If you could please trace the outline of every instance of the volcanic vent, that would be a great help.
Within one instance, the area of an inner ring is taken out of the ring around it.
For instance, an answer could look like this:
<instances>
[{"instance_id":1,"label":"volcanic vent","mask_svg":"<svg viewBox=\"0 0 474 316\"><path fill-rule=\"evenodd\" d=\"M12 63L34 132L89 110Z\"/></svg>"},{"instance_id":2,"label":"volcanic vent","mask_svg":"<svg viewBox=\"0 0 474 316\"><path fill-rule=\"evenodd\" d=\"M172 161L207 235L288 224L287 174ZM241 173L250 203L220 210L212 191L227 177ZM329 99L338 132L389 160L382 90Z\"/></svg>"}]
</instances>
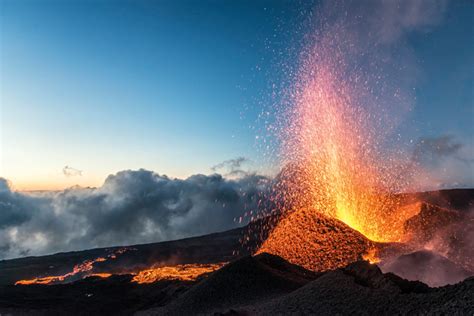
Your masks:
<instances>
[{"instance_id":1,"label":"volcanic vent","mask_svg":"<svg viewBox=\"0 0 474 316\"><path fill-rule=\"evenodd\" d=\"M324 271L333 269L344 266L355 261L361 260L363 256L369 253L375 247L374 243L361 234L342 222L336 219L330 218L312 210L303 208L293 212L281 220L271 233L269 237L262 245L258 252L266 252L274 254L286 259L291 263L302 266L307 269L315 271Z\"/></svg>"}]
</instances>

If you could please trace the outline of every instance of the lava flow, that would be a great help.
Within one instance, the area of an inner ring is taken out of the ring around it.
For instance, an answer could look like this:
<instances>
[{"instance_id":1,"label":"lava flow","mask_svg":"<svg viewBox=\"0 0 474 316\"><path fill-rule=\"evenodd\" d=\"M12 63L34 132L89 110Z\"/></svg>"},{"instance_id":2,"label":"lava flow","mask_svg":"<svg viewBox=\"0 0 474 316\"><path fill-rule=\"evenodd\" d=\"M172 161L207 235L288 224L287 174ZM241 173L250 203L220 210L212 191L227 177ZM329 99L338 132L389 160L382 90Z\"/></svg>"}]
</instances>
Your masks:
<instances>
[{"instance_id":1,"label":"lava flow","mask_svg":"<svg viewBox=\"0 0 474 316\"><path fill-rule=\"evenodd\" d=\"M81 263L74 266L71 272L69 272L63 275L51 276L40 277L32 279L20 280L14 283L17 285L45 284L56 284L64 282L71 278L75 276L80 276L81 278L89 276L94 276L101 277L105 278L111 275L107 273L92 273L93 268L95 263L107 261L109 259L116 259L117 255L119 255L129 250L129 248L121 248L104 257L100 257L90 260L86 260Z\"/></svg>"},{"instance_id":2,"label":"lava flow","mask_svg":"<svg viewBox=\"0 0 474 316\"><path fill-rule=\"evenodd\" d=\"M140 283L153 283L160 280L172 280L191 281L195 280L202 275L212 272L222 267L226 263L211 263L207 264L185 264L169 266L161 266L153 268L149 268L130 273L126 272L123 273L133 275L132 282ZM38 278L17 281L14 285L24 285L41 284L48 285L71 282L81 278L92 277L109 278L113 273L101 272L93 272L95 263L117 258L117 256L129 250L133 250L133 248L121 248L104 257L99 257L91 260L87 260L74 266L72 271L63 275L38 277Z\"/></svg>"},{"instance_id":3,"label":"lava flow","mask_svg":"<svg viewBox=\"0 0 474 316\"><path fill-rule=\"evenodd\" d=\"M203 274L210 273L222 267L226 263L217 263L213 264L185 264L173 266L165 266L148 269L140 271L133 277L132 281L139 283L152 283L161 280L171 280L192 281L196 279Z\"/></svg>"},{"instance_id":4,"label":"lava flow","mask_svg":"<svg viewBox=\"0 0 474 316\"><path fill-rule=\"evenodd\" d=\"M362 258L372 264L375 264L380 262L380 258L377 255L377 249L375 248L372 248L368 249L367 253L362 255Z\"/></svg>"}]
</instances>

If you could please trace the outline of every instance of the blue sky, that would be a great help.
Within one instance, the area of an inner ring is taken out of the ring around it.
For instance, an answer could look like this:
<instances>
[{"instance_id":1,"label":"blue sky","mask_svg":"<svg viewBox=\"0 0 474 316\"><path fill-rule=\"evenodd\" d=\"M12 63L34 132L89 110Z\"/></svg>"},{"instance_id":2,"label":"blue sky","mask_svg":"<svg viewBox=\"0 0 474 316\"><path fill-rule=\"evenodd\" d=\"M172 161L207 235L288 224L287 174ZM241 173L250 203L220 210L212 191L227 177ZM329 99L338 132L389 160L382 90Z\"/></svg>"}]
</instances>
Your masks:
<instances>
[{"instance_id":1,"label":"blue sky","mask_svg":"<svg viewBox=\"0 0 474 316\"><path fill-rule=\"evenodd\" d=\"M309 2L269 1L21 1L2 0L1 5L1 156L0 175L12 181L14 187L20 189L57 189L75 184L96 186L101 184L107 175L121 170L144 168L172 176L185 177L195 173L211 173L210 167L224 160L244 156L254 161L253 168L265 169L259 152L255 145L255 138L260 128L257 117L270 95L269 84L277 79L271 75L286 54L278 55L298 45L302 35L300 26L312 6ZM473 5L467 1L457 1L449 4L441 22L428 31L411 34L407 41L419 66L415 110L406 121L407 130L413 138L450 134L468 146L472 146L474 118L473 107ZM61 171L65 165L84 170L83 177L65 177Z\"/></svg>"}]
</instances>

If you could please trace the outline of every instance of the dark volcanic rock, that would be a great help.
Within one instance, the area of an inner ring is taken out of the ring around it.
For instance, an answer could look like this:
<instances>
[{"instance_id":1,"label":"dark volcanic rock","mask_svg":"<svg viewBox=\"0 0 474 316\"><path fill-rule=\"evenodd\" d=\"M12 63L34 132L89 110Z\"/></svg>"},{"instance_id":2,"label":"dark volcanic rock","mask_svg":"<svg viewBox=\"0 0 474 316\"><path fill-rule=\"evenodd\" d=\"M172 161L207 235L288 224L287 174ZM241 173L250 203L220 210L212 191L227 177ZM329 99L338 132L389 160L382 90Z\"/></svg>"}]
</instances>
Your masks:
<instances>
[{"instance_id":1,"label":"dark volcanic rock","mask_svg":"<svg viewBox=\"0 0 474 316\"><path fill-rule=\"evenodd\" d=\"M344 273L353 277L356 283L373 289L382 289L387 291L409 293L413 292L420 293L428 292L429 288L426 284L416 281L411 281L405 280L395 275L389 274L385 276L377 265L368 263L367 261L358 261L349 265L343 269Z\"/></svg>"},{"instance_id":2,"label":"dark volcanic rock","mask_svg":"<svg viewBox=\"0 0 474 316\"><path fill-rule=\"evenodd\" d=\"M279 257L265 253L254 257L248 256L227 265L212 274L206 279L197 284L187 292L167 306L145 312L139 315L178 315L211 314L218 312L224 312L228 313L230 308L235 308L253 302L258 302L289 293L316 278L318 274L311 272L300 267L289 263Z\"/></svg>"},{"instance_id":3,"label":"dark volcanic rock","mask_svg":"<svg viewBox=\"0 0 474 316\"><path fill-rule=\"evenodd\" d=\"M404 314L425 315L432 314L455 315L472 315L474 311L474 277L457 284L438 288L430 288L420 282L407 281L391 273L383 274L377 266L361 261L353 263L344 268L317 274L291 264L276 256L264 254L254 257L245 257L231 263L197 282L166 281L149 284L138 284L130 282L131 275L115 276L107 279L91 278L68 284L53 285L11 286L0 288L0 314L25 315L129 315L140 309L139 315L285 315L289 314L304 315L312 314L323 315L371 315Z\"/></svg>"},{"instance_id":4,"label":"dark volcanic rock","mask_svg":"<svg viewBox=\"0 0 474 316\"><path fill-rule=\"evenodd\" d=\"M463 219L463 214L456 211L446 209L433 205L425 203L420 203L420 210L418 214L410 218L404 224L405 232L412 236L415 242L425 242L433 238L436 232L443 228L460 221Z\"/></svg>"},{"instance_id":5,"label":"dark volcanic rock","mask_svg":"<svg viewBox=\"0 0 474 316\"><path fill-rule=\"evenodd\" d=\"M416 215L406 221L405 228L407 234L411 236L411 244L415 245L417 249L428 249L442 254L457 265L468 271L474 272L474 213L470 212L463 212L445 209L437 206L425 203L421 203L419 214Z\"/></svg>"},{"instance_id":6,"label":"dark volcanic rock","mask_svg":"<svg viewBox=\"0 0 474 316\"><path fill-rule=\"evenodd\" d=\"M312 315L402 315L408 314L419 315L441 314L448 315L472 315L474 311L474 298L472 294L474 290L474 277L456 285L433 289L429 288L420 282L410 282L390 274L382 274L378 268L372 267L367 263L357 263L346 268L328 272L315 280L289 294L282 296L260 304L247 306L244 311L251 315Z\"/></svg>"},{"instance_id":7,"label":"dark volcanic rock","mask_svg":"<svg viewBox=\"0 0 474 316\"><path fill-rule=\"evenodd\" d=\"M474 189L446 189L448 190L443 190L423 192L416 193L404 194L405 199L413 201L422 201L434 205L449 209L454 209L460 211L468 211L474 209Z\"/></svg>"},{"instance_id":8,"label":"dark volcanic rock","mask_svg":"<svg viewBox=\"0 0 474 316\"><path fill-rule=\"evenodd\" d=\"M131 281L132 275L118 275L104 279L97 277L90 277L73 283L54 285L0 286L0 315L130 315L139 309L146 309L167 304L190 286L193 282L171 281L161 281L150 284L138 284Z\"/></svg>"},{"instance_id":9,"label":"dark volcanic rock","mask_svg":"<svg viewBox=\"0 0 474 316\"><path fill-rule=\"evenodd\" d=\"M254 258L247 257L231 264L195 286L167 306L142 312L139 315L298 315L384 315L403 314L426 315L430 314L471 315L474 311L474 278L470 278L459 284L437 288L430 288L421 282L405 280L391 273L383 274L377 266L364 261L360 261L343 268L315 275L287 263L276 257L267 255Z\"/></svg>"}]
</instances>

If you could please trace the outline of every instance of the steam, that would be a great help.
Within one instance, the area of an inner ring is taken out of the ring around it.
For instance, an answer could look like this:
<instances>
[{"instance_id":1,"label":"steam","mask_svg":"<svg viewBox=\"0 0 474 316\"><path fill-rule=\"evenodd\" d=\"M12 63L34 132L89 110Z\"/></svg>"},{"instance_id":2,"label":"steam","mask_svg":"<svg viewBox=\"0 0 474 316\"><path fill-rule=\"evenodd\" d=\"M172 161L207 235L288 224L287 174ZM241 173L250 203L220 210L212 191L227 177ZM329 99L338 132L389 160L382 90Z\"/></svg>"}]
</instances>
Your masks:
<instances>
[{"instance_id":1,"label":"steam","mask_svg":"<svg viewBox=\"0 0 474 316\"><path fill-rule=\"evenodd\" d=\"M416 145L414 155L414 159L419 161L426 162L436 163L437 159L446 157L454 155L458 153L463 146L461 143L455 141L452 135L444 135L439 137L433 137L421 138Z\"/></svg>"},{"instance_id":2,"label":"steam","mask_svg":"<svg viewBox=\"0 0 474 316\"><path fill-rule=\"evenodd\" d=\"M67 177L78 176L82 176L82 173L83 171L66 165L62 170L63 174Z\"/></svg>"},{"instance_id":3,"label":"steam","mask_svg":"<svg viewBox=\"0 0 474 316\"><path fill-rule=\"evenodd\" d=\"M171 178L142 169L135 171L127 170L109 176L101 187L95 189L75 187L58 192L39 193L29 194L12 191L7 181L0 177L0 258L10 258L28 255L42 255L57 252L118 245L127 245L176 239L230 229L239 225L234 219L248 210L256 210L259 196L266 187L267 178L256 175L248 175L231 181L219 175L194 175L184 180Z\"/></svg>"},{"instance_id":4,"label":"steam","mask_svg":"<svg viewBox=\"0 0 474 316\"><path fill-rule=\"evenodd\" d=\"M412 232L420 236L412 241L412 247L419 250L415 252L401 256L392 261L385 262L380 266L384 272L392 272L404 278L411 280L419 280L433 287L442 286L459 282L470 276L474 276L474 212L469 210L455 211L455 214L451 213L448 218L441 220L443 209L438 209L432 218L425 218L422 225L428 225L428 228L417 227L418 231ZM423 229L432 230L431 233ZM448 223L440 224L444 221Z\"/></svg>"},{"instance_id":5,"label":"steam","mask_svg":"<svg viewBox=\"0 0 474 316\"><path fill-rule=\"evenodd\" d=\"M375 33L379 42L388 43L393 43L401 40L406 33L413 31L419 31L424 32L428 31L442 21L447 4L447 0L421 0L417 1L403 0L394 1L390 0L383 0L381 1L369 1L374 11L368 14L374 14L370 20L370 27ZM367 7L359 2L359 7Z\"/></svg>"},{"instance_id":6,"label":"steam","mask_svg":"<svg viewBox=\"0 0 474 316\"><path fill-rule=\"evenodd\" d=\"M415 146L413 156L413 160L419 168L415 177L416 181L416 188L424 190L463 187L474 187L474 175L470 172L466 172L466 170L473 170L474 166L474 145L470 142L464 143L457 139L452 135L441 135L436 137L426 137L419 139Z\"/></svg>"},{"instance_id":7,"label":"steam","mask_svg":"<svg viewBox=\"0 0 474 316\"><path fill-rule=\"evenodd\" d=\"M237 158L224 161L212 167L211 168L212 171L217 172L221 171L220 172L224 171L226 176L241 176L247 174L247 171L246 171L242 169L243 165L249 162L250 162L250 160L244 157L237 157Z\"/></svg>"},{"instance_id":8,"label":"steam","mask_svg":"<svg viewBox=\"0 0 474 316\"><path fill-rule=\"evenodd\" d=\"M411 254L401 256L391 263L381 267L384 273L390 272L409 280L418 280L432 287L437 287L449 284L454 284L462 281L473 274L452 262L445 257L431 251L423 250L425 251L418 251Z\"/></svg>"}]
</instances>

